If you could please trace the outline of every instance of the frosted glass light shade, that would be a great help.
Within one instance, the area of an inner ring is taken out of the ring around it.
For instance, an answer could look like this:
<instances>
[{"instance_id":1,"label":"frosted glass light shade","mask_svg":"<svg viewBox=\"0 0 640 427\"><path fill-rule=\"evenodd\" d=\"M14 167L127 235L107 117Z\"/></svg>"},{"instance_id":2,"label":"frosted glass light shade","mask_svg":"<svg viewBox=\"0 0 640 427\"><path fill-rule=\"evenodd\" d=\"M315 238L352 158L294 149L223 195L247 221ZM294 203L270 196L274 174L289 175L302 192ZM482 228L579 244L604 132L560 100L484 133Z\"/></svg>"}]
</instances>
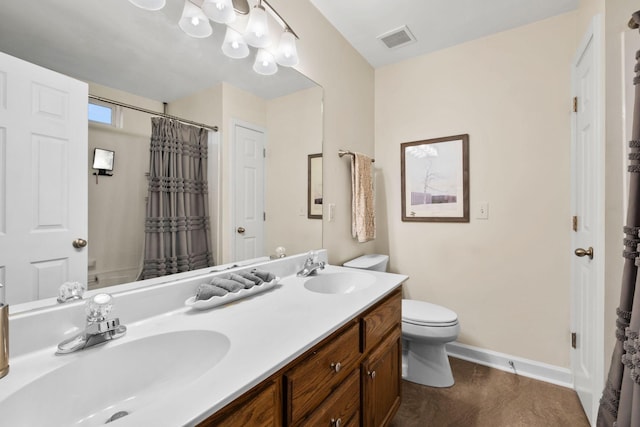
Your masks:
<instances>
[{"instance_id":1,"label":"frosted glass light shade","mask_svg":"<svg viewBox=\"0 0 640 427\"><path fill-rule=\"evenodd\" d=\"M205 0L202 5L202 10L207 17L215 22L226 24L233 22L236 17L233 6L232 0Z\"/></svg>"},{"instance_id":2,"label":"frosted glass light shade","mask_svg":"<svg viewBox=\"0 0 640 427\"><path fill-rule=\"evenodd\" d=\"M183 12L178 24L181 29L187 34L192 37L199 38L204 38L210 36L212 33L212 28L207 17L204 14L200 8L188 0L185 0Z\"/></svg>"},{"instance_id":3,"label":"frosted glass light shade","mask_svg":"<svg viewBox=\"0 0 640 427\"><path fill-rule=\"evenodd\" d=\"M129 0L129 2L138 7L147 10L152 11L156 11L162 9L166 5L166 0Z\"/></svg>"},{"instance_id":4,"label":"frosted glass light shade","mask_svg":"<svg viewBox=\"0 0 640 427\"><path fill-rule=\"evenodd\" d=\"M266 12L263 6L257 4L251 11L249 15L249 19L244 36L246 42L251 46L258 48L263 48L269 46L271 42L269 35Z\"/></svg>"},{"instance_id":5,"label":"frosted glass light shade","mask_svg":"<svg viewBox=\"0 0 640 427\"><path fill-rule=\"evenodd\" d=\"M253 66L253 70L257 73L263 75L272 75L276 73L278 68L273 55L268 51L264 49L259 49L257 53L255 61Z\"/></svg>"},{"instance_id":6,"label":"frosted glass light shade","mask_svg":"<svg viewBox=\"0 0 640 427\"><path fill-rule=\"evenodd\" d=\"M277 51L275 57L276 61L279 65L291 67L297 65L299 61L296 45L296 39L293 33L289 30L285 29L281 36Z\"/></svg>"},{"instance_id":7,"label":"frosted glass light shade","mask_svg":"<svg viewBox=\"0 0 640 427\"><path fill-rule=\"evenodd\" d=\"M225 55L231 58L238 59L247 57L249 54L249 48L243 37L240 33L229 27L227 27L225 38L222 45L222 50Z\"/></svg>"}]
</instances>

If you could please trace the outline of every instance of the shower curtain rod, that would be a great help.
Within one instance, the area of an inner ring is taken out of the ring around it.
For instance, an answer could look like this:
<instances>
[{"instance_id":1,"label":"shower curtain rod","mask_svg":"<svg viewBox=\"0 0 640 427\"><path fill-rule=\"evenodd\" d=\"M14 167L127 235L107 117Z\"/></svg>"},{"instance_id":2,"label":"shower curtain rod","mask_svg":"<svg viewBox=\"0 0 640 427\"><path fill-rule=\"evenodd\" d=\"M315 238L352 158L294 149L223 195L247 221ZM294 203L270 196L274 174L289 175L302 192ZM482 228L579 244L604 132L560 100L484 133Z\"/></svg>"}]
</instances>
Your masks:
<instances>
[{"instance_id":1,"label":"shower curtain rod","mask_svg":"<svg viewBox=\"0 0 640 427\"><path fill-rule=\"evenodd\" d=\"M88 98L94 100L112 104L152 115L158 116L179 121L184 123L193 125L212 130L217 133L219 129L218 126L204 124L164 113L158 112L113 100L106 98L89 94Z\"/></svg>"}]
</instances>

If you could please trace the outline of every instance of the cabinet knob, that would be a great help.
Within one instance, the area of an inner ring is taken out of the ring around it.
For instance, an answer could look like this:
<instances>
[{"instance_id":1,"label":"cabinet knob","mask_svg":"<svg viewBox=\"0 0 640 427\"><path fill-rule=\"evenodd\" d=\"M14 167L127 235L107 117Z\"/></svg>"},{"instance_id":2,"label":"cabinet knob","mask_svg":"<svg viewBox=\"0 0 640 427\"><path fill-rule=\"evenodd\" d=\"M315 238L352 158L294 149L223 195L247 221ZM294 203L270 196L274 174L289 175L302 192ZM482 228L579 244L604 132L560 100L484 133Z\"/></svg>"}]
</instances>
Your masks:
<instances>
[{"instance_id":1,"label":"cabinet knob","mask_svg":"<svg viewBox=\"0 0 640 427\"><path fill-rule=\"evenodd\" d=\"M376 375L376 371L375 370L373 371L368 371L367 374L369 376L373 379L375 379Z\"/></svg>"},{"instance_id":2,"label":"cabinet knob","mask_svg":"<svg viewBox=\"0 0 640 427\"><path fill-rule=\"evenodd\" d=\"M341 427L342 423L341 417L336 419L332 418L331 421L331 425L335 427Z\"/></svg>"},{"instance_id":3,"label":"cabinet knob","mask_svg":"<svg viewBox=\"0 0 640 427\"><path fill-rule=\"evenodd\" d=\"M341 363L339 362L335 363L331 363L331 367L337 374L341 369Z\"/></svg>"}]
</instances>

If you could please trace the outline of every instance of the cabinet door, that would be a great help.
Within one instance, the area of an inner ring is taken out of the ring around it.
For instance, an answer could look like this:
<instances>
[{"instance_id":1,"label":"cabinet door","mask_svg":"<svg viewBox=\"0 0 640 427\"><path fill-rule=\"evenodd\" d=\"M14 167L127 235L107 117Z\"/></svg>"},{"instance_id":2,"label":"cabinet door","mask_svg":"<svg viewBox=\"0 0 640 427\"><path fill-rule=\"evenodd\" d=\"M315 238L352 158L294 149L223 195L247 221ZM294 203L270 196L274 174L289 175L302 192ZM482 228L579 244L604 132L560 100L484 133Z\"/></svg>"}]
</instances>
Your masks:
<instances>
[{"instance_id":1,"label":"cabinet door","mask_svg":"<svg viewBox=\"0 0 640 427\"><path fill-rule=\"evenodd\" d=\"M198 427L204 427L213 426L220 427L224 426L233 427L241 426L262 427L280 427L283 425L282 420L282 413L281 378L277 378L272 381L260 385L239 398L223 409L198 425Z\"/></svg>"},{"instance_id":2,"label":"cabinet door","mask_svg":"<svg viewBox=\"0 0 640 427\"><path fill-rule=\"evenodd\" d=\"M388 425L400 406L401 388L401 335L400 328L396 328L387 337L380 346L378 346L362 364L362 382L363 404L362 412L363 416L363 426L376 427Z\"/></svg>"}]
</instances>

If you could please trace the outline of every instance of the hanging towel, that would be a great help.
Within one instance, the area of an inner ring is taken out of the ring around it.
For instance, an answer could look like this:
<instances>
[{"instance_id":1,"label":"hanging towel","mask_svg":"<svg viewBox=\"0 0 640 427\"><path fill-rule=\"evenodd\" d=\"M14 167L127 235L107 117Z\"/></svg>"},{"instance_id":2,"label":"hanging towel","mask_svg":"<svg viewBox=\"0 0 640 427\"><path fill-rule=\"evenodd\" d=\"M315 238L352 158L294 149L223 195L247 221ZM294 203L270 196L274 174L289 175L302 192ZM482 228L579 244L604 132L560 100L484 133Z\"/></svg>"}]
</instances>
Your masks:
<instances>
[{"instance_id":1,"label":"hanging towel","mask_svg":"<svg viewBox=\"0 0 640 427\"><path fill-rule=\"evenodd\" d=\"M372 158L360 153L354 153L351 161L352 177L352 236L360 242L366 242L375 239L376 235L375 217L374 194L372 172Z\"/></svg>"}]
</instances>

